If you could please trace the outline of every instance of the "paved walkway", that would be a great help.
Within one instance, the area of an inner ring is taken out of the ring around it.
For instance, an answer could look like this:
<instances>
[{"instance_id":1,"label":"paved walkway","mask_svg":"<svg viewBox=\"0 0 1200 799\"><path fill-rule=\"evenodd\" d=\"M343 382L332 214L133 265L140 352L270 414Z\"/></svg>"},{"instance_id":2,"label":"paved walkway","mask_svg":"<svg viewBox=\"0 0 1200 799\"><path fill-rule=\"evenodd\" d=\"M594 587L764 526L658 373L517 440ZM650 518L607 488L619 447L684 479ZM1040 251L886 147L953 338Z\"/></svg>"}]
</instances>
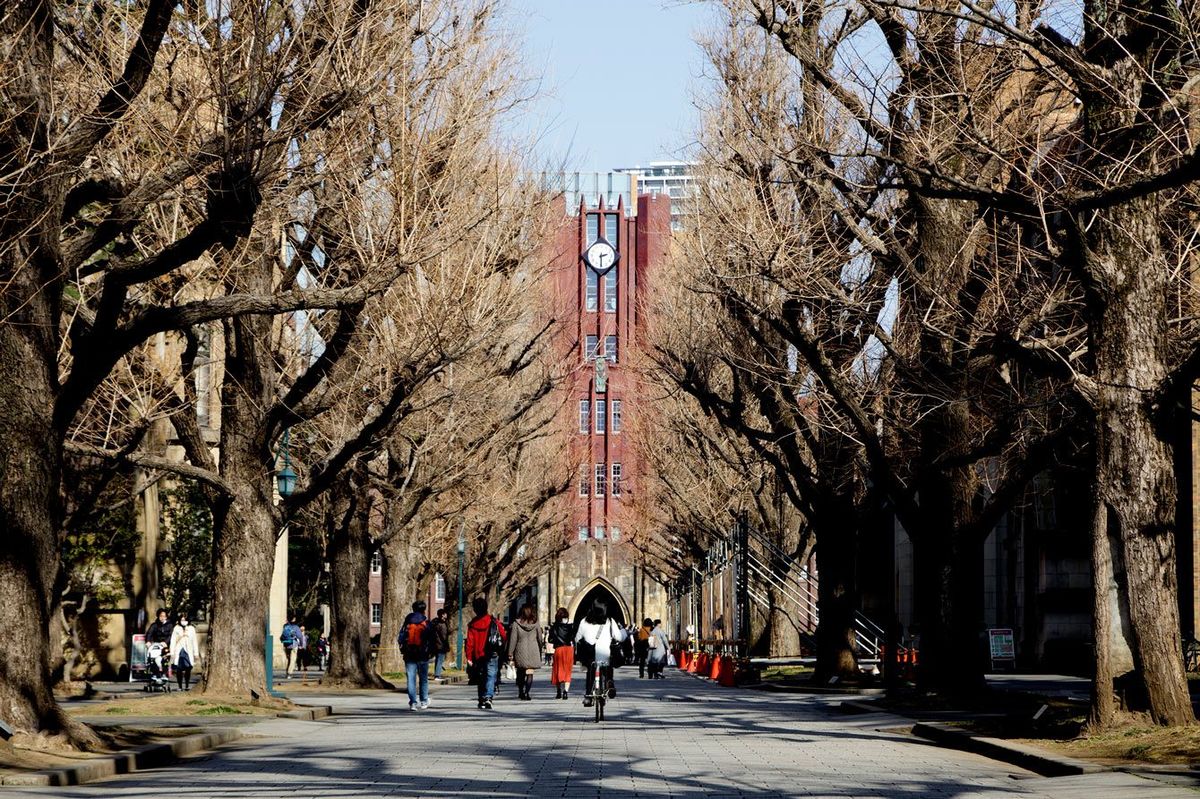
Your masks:
<instances>
[{"instance_id":1,"label":"paved walkway","mask_svg":"<svg viewBox=\"0 0 1200 799\"><path fill-rule=\"evenodd\" d=\"M338 714L323 722L269 720L253 725L254 738L169 768L76 788L0 789L0 796L135 799L425 796L674 797L951 797L961 799L1036 797L1043 799L1195 799L1198 793L1129 775L1105 774L1049 779L978 756L940 748L909 736L886 731L898 722L885 716L845 716L835 709L836 698L768 694L714 687L685 675L672 674L664 681L639 681L627 670L617 676L622 695L610 704L610 720L597 726L577 699L556 702L541 669L532 702L518 702L510 685L492 713L476 710L473 688L461 685L434 688L432 709L411 713L403 693L323 697Z\"/></svg>"}]
</instances>

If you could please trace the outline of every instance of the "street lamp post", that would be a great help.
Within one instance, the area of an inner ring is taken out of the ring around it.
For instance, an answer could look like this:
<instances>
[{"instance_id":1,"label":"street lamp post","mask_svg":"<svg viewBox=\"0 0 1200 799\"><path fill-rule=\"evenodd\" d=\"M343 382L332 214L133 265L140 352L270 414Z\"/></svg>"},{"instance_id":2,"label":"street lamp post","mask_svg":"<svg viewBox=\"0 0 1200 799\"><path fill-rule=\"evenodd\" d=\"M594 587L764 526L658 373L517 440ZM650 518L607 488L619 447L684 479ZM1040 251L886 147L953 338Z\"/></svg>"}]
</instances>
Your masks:
<instances>
[{"instance_id":1,"label":"street lamp post","mask_svg":"<svg viewBox=\"0 0 1200 799\"><path fill-rule=\"evenodd\" d=\"M464 613L463 605L464 599L463 593L464 567L466 544L464 533L465 522L460 525L460 532L457 545L459 572L458 581L458 618L456 664L459 669L465 669L463 657L463 635Z\"/></svg>"},{"instance_id":2,"label":"street lamp post","mask_svg":"<svg viewBox=\"0 0 1200 799\"><path fill-rule=\"evenodd\" d=\"M277 453L277 460L282 456L282 466L276 473L277 488L279 496L283 499L290 497L294 491L297 479L297 475L292 466L288 449L289 445L289 429L285 429L280 449ZM270 602L268 606L265 627L265 645L264 649L265 661L266 685L269 694L278 697L283 697L282 693L276 691L274 687L273 640L272 622L270 612Z\"/></svg>"}]
</instances>

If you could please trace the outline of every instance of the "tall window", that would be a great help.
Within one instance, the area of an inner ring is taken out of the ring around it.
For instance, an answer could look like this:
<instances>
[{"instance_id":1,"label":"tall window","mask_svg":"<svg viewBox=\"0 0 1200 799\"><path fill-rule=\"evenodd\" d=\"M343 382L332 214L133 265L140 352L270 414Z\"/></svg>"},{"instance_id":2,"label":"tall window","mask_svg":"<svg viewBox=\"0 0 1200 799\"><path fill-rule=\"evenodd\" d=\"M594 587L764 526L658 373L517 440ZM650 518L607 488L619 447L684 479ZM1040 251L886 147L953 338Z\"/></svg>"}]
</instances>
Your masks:
<instances>
[{"instance_id":1,"label":"tall window","mask_svg":"<svg viewBox=\"0 0 1200 799\"><path fill-rule=\"evenodd\" d=\"M622 401L613 399L611 402L611 419L610 432L615 433L621 432L622 415Z\"/></svg>"},{"instance_id":2,"label":"tall window","mask_svg":"<svg viewBox=\"0 0 1200 799\"><path fill-rule=\"evenodd\" d=\"M615 248L619 249L618 242L618 232L619 216L614 213L605 215L605 238Z\"/></svg>"},{"instance_id":3,"label":"tall window","mask_svg":"<svg viewBox=\"0 0 1200 799\"><path fill-rule=\"evenodd\" d=\"M605 311L611 313L617 311L617 300L618 272L616 266L604 276L605 284Z\"/></svg>"},{"instance_id":4,"label":"tall window","mask_svg":"<svg viewBox=\"0 0 1200 799\"><path fill-rule=\"evenodd\" d=\"M586 239L585 246L589 245L594 242L599 238L599 214L587 214L586 221Z\"/></svg>"},{"instance_id":5,"label":"tall window","mask_svg":"<svg viewBox=\"0 0 1200 799\"><path fill-rule=\"evenodd\" d=\"M621 486L622 468L620 463L613 463L611 466L611 492L612 496L620 496L621 492Z\"/></svg>"},{"instance_id":6,"label":"tall window","mask_svg":"<svg viewBox=\"0 0 1200 799\"><path fill-rule=\"evenodd\" d=\"M592 312L597 311L598 299L598 275L590 268L584 267L586 281L585 292L586 310Z\"/></svg>"},{"instance_id":7,"label":"tall window","mask_svg":"<svg viewBox=\"0 0 1200 799\"><path fill-rule=\"evenodd\" d=\"M604 433L606 426L606 400L596 400L595 428L597 433Z\"/></svg>"},{"instance_id":8,"label":"tall window","mask_svg":"<svg viewBox=\"0 0 1200 799\"><path fill-rule=\"evenodd\" d=\"M588 526L584 525L578 527L577 536L578 534L578 540L583 541L588 540L589 536L589 530Z\"/></svg>"},{"instance_id":9,"label":"tall window","mask_svg":"<svg viewBox=\"0 0 1200 799\"><path fill-rule=\"evenodd\" d=\"M371 624L376 625L380 625L382 621L382 607L380 603L371 603Z\"/></svg>"},{"instance_id":10,"label":"tall window","mask_svg":"<svg viewBox=\"0 0 1200 799\"><path fill-rule=\"evenodd\" d=\"M590 492L591 476L586 465L580 467L580 476L578 489L579 497L588 496Z\"/></svg>"},{"instance_id":11,"label":"tall window","mask_svg":"<svg viewBox=\"0 0 1200 799\"><path fill-rule=\"evenodd\" d=\"M611 363L616 363L618 354L617 349L617 336L613 335L605 336L605 350L604 354L606 359Z\"/></svg>"},{"instance_id":12,"label":"tall window","mask_svg":"<svg viewBox=\"0 0 1200 799\"><path fill-rule=\"evenodd\" d=\"M588 433L590 426L590 400L581 400L579 403L579 433Z\"/></svg>"},{"instance_id":13,"label":"tall window","mask_svg":"<svg viewBox=\"0 0 1200 799\"><path fill-rule=\"evenodd\" d=\"M596 356L599 341L597 335L586 335L585 337L583 358L585 362L589 362Z\"/></svg>"},{"instance_id":14,"label":"tall window","mask_svg":"<svg viewBox=\"0 0 1200 799\"><path fill-rule=\"evenodd\" d=\"M593 536L598 540L603 540L605 537L605 528L602 526L598 526L594 528Z\"/></svg>"},{"instance_id":15,"label":"tall window","mask_svg":"<svg viewBox=\"0 0 1200 799\"><path fill-rule=\"evenodd\" d=\"M604 463L597 463L594 470L595 478L595 496L600 497L604 496L606 492L606 467Z\"/></svg>"},{"instance_id":16,"label":"tall window","mask_svg":"<svg viewBox=\"0 0 1200 799\"><path fill-rule=\"evenodd\" d=\"M371 574L381 574L382 570L382 555L381 551L377 550L372 553L370 565L370 570Z\"/></svg>"},{"instance_id":17,"label":"tall window","mask_svg":"<svg viewBox=\"0 0 1200 799\"><path fill-rule=\"evenodd\" d=\"M446 584L444 576L439 573L435 575L435 601L444 602L446 594Z\"/></svg>"},{"instance_id":18,"label":"tall window","mask_svg":"<svg viewBox=\"0 0 1200 799\"><path fill-rule=\"evenodd\" d=\"M620 528L616 527L609 527L609 536L612 541L619 541L621 536Z\"/></svg>"}]
</instances>

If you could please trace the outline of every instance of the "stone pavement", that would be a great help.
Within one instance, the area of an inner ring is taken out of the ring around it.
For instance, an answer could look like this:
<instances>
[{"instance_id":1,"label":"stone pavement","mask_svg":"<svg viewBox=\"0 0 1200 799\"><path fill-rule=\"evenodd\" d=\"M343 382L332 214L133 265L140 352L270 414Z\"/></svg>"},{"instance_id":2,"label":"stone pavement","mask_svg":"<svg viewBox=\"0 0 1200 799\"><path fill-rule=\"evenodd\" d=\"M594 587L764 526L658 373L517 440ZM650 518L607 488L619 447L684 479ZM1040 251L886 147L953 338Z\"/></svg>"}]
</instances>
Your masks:
<instances>
[{"instance_id":1,"label":"stone pavement","mask_svg":"<svg viewBox=\"0 0 1200 799\"><path fill-rule=\"evenodd\" d=\"M598 726L576 697L566 703L553 700L544 669L539 671L532 702L518 702L511 684L490 714L475 709L474 689L463 685L434 687L432 709L409 712L403 693L311 697L335 706L336 715L326 721L304 722L274 719L256 723L247 733L258 736L164 769L73 788L0 788L0 797L261 799L267 797L547 796L552 797L942 797L958 799L1033 797L1044 799L1169 799L1200 796L1189 790L1130 775L1109 773L1050 779L974 755L941 748L893 730L901 721L884 715L842 715L831 697L785 696L717 687L675 672L662 681L638 681L628 668L618 673L619 698L610 703L609 720Z\"/></svg>"}]
</instances>

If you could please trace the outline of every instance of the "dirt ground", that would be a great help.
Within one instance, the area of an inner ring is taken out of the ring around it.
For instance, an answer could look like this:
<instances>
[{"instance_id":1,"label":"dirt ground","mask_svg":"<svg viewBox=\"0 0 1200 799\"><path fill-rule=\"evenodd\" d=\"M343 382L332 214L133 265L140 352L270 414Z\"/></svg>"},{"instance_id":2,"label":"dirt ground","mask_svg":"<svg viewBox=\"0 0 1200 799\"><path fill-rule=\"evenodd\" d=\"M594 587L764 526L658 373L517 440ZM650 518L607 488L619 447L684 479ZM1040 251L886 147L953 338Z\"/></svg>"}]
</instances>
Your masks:
<instances>
[{"instance_id":1,"label":"dirt ground","mask_svg":"<svg viewBox=\"0 0 1200 799\"><path fill-rule=\"evenodd\" d=\"M1140 764L1200 764L1200 726L1178 727L1159 727L1140 719L1129 719L1112 731L1065 740L1057 740L1041 738L1024 739L1020 742L1050 750L1059 755L1113 765Z\"/></svg>"},{"instance_id":2,"label":"dirt ground","mask_svg":"<svg viewBox=\"0 0 1200 799\"><path fill-rule=\"evenodd\" d=\"M69 707L68 712L76 716L118 716L123 715L146 716L273 715L281 711L294 709L295 705L287 700L270 697L253 701L240 697L227 697L189 692L174 692L167 694L155 694Z\"/></svg>"}]
</instances>

